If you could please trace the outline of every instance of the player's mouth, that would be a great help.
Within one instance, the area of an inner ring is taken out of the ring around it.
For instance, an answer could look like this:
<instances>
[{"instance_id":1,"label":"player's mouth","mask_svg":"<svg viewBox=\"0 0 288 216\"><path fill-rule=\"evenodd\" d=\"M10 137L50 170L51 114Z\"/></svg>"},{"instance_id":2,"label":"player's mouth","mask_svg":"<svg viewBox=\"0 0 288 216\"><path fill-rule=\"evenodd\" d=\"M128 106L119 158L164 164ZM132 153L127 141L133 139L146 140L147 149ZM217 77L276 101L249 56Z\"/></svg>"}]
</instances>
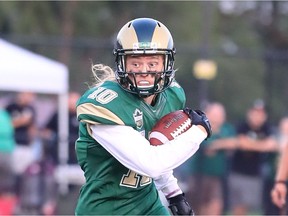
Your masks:
<instances>
[{"instance_id":1,"label":"player's mouth","mask_svg":"<svg viewBox=\"0 0 288 216\"><path fill-rule=\"evenodd\" d=\"M150 84L150 82L145 80L142 80L137 82L138 87L151 87L154 85Z\"/></svg>"}]
</instances>

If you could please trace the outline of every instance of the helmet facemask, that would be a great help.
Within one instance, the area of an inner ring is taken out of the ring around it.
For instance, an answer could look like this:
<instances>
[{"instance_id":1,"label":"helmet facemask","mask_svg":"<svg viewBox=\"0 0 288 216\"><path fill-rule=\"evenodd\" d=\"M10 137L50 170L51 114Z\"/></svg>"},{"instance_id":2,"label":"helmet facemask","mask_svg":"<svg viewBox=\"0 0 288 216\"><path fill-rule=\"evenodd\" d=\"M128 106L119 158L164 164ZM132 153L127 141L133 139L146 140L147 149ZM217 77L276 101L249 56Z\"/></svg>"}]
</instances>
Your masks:
<instances>
[{"instance_id":1,"label":"helmet facemask","mask_svg":"<svg viewBox=\"0 0 288 216\"><path fill-rule=\"evenodd\" d=\"M147 97L151 95L159 93L165 90L170 85L173 80L175 75L174 64L174 50L156 50L158 51L146 49L139 50L127 50L121 49L123 50L115 50L116 60L116 78L122 88L131 93L139 95L141 97ZM126 61L127 55L157 55L159 54L164 55L164 59L163 66L164 70L159 72L150 71L144 72L131 72L126 70ZM153 86L143 87L137 85L135 76L146 74L154 75L154 82ZM131 77L132 74L132 79Z\"/></svg>"}]
</instances>

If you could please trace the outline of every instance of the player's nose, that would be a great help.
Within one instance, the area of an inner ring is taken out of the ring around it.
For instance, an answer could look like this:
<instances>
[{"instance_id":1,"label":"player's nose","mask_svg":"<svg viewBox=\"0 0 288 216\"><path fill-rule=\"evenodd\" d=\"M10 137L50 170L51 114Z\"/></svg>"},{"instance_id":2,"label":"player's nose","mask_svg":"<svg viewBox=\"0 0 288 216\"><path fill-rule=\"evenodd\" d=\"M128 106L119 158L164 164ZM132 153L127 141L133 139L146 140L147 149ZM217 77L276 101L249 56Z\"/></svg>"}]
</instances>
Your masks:
<instances>
[{"instance_id":1,"label":"player's nose","mask_svg":"<svg viewBox=\"0 0 288 216\"><path fill-rule=\"evenodd\" d=\"M142 74L141 75L143 76L147 76L147 72L149 71L149 65L147 64L143 64L142 68L141 69Z\"/></svg>"}]
</instances>

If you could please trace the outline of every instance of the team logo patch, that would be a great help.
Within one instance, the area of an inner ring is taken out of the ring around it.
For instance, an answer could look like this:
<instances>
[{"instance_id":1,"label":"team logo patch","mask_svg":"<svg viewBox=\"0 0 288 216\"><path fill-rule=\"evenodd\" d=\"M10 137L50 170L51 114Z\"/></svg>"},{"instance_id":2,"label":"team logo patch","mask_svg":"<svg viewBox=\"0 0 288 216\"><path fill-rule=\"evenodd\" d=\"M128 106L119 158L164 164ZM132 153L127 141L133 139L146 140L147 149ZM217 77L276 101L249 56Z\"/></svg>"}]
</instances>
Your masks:
<instances>
[{"instance_id":1,"label":"team logo patch","mask_svg":"<svg viewBox=\"0 0 288 216\"><path fill-rule=\"evenodd\" d=\"M137 129L141 129L143 126L143 113L138 109L136 109L133 114L134 120L136 124L137 128Z\"/></svg>"},{"instance_id":2,"label":"team logo patch","mask_svg":"<svg viewBox=\"0 0 288 216\"><path fill-rule=\"evenodd\" d=\"M139 42L137 43L133 43L133 48L134 50L137 49L135 50L140 49L156 49L158 48L158 44L154 42Z\"/></svg>"}]
</instances>

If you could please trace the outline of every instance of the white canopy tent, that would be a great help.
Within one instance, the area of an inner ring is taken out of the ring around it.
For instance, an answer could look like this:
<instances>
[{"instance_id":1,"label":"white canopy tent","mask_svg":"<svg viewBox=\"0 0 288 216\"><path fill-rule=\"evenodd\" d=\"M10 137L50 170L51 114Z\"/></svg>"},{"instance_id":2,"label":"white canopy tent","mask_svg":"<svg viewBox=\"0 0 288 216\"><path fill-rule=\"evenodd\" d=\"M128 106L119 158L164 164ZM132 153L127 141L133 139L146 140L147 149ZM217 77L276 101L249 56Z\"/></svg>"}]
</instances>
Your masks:
<instances>
[{"instance_id":1,"label":"white canopy tent","mask_svg":"<svg viewBox=\"0 0 288 216\"><path fill-rule=\"evenodd\" d=\"M55 61L12 44L0 38L0 91L29 91L37 93L50 94L54 94L58 95L59 129L59 141L58 145L59 151L59 159L62 164L67 162L68 156L68 115L67 98L69 88L68 69L64 64Z\"/></svg>"}]
</instances>

